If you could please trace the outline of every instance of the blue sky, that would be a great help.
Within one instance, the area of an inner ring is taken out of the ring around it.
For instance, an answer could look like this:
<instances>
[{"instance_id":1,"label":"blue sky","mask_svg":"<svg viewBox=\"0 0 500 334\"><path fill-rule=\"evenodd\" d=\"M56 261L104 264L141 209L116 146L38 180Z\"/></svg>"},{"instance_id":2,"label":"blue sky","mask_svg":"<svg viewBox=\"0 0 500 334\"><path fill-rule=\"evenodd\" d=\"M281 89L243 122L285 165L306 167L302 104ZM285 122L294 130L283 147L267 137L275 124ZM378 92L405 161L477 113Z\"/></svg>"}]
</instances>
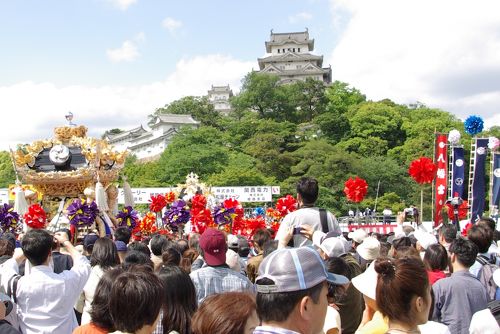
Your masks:
<instances>
[{"instance_id":1,"label":"blue sky","mask_svg":"<svg viewBox=\"0 0 500 334\"><path fill-rule=\"evenodd\" d=\"M26 80L38 82L49 81L58 85L85 84L91 85L116 84L141 84L164 79L168 73L174 71L177 60L203 54L225 54L241 60L252 61L265 54L264 41L269 35L270 29L277 31L300 31L307 27L316 39L316 53L329 54L333 49L333 42L339 34L331 20L328 1L220 1L136 1L123 10L116 6L116 2L100 0L60 1L0 1L0 44L6 52L0 53L1 75L0 84L7 85ZM118 48L127 40L132 42L140 55L133 61L111 62L105 51ZM180 23L170 31L161 24L167 17Z\"/></svg>"},{"instance_id":2,"label":"blue sky","mask_svg":"<svg viewBox=\"0 0 500 334\"><path fill-rule=\"evenodd\" d=\"M350 83L373 100L388 98L400 103L412 103L419 101L431 107L442 108L463 119L472 114L483 116L487 127L500 124L500 0L322 0L228 1L92 0L29 1L0 0L0 111L5 122L14 126L4 127L0 134L0 149L52 136L52 129L64 123L64 114L73 111L75 123L87 125L91 136L99 136L106 130L112 128L128 129L147 123L147 116L157 108L186 95L204 95L211 85L229 85L237 92L246 73L258 68L257 59L265 55L265 43L272 28L276 32L303 31L307 26L311 37L315 39L315 53L324 56L324 66L331 65L333 79Z\"/></svg>"}]
</instances>

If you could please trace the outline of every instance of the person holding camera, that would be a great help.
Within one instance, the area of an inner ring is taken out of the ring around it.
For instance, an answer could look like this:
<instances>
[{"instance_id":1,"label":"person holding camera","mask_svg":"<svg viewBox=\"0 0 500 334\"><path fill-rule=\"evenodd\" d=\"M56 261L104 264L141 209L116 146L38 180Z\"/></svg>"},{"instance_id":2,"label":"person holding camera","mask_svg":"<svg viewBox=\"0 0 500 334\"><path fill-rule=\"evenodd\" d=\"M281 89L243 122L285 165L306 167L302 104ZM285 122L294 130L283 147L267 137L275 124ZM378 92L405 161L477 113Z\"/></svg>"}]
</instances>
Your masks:
<instances>
[{"instance_id":1,"label":"person holding camera","mask_svg":"<svg viewBox=\"0 0 500 334\"><path fill-rule=\"evenodd\" d=\"M3 267L5 271L2 275L2 287L8 288L18 308L19 322L22 333L29 334L39 333L46 334L65 334L70 333L78 326L73 307L88 279L91 269L89 261L76 250L68 239L66 233L56 232L54 236L50 235L46 230L34 229L27 232L22 241L22 254L6 261ZM66 248L73 260L73 267L69 270L64 270L61 274L56 274L49 265L52 255L52 249L54 241ZM33 267L29 273L22 277L18 275L18 265L25 257Z\"/></svg>"},{"instance_id":2,"label":"person holding camera","mask_svg":"<svg viewBox=\"0 0 500 334\"><path fill-rule=\"evenodd\" d=\"M309 246L312 245L312 233L315 231L323 231L324 233L333 232L341 234L341 230L335 216L331 213L323 209L319 209L315 204L319 194L319 187L316 179L308 177L302 177L298 182L296 187L297 191L297 201L299 205L299 209L286 215L281 223L275 238L282 245L289 237L290 231L293 227L293 247ZM312 232L301 229L303 225L308 225L312 227Z\"/></svg>"}]
</instances>

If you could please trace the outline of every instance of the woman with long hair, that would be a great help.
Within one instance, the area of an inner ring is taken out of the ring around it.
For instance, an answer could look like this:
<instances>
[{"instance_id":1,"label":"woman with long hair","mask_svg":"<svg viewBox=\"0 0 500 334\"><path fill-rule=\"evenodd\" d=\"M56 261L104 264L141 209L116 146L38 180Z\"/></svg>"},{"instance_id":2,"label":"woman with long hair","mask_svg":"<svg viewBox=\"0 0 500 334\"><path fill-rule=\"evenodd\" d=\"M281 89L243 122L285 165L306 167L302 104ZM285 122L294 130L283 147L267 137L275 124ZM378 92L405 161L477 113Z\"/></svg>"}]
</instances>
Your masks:
<instances>
[{"instance_id":1,"label":"woman with long hair","mask_svg":"<svg viewBox=\"0 0 500 334\"><path fill-rule=\"evenodd\" d=\"M116 247L113 241L108 238L104 237L99 239L95 242L90 260L92 271L80 297L80 300L84 302L82 315L81 324L84 325L90 322L91 318L89 314L97 285L107 270L120 264L120 261Z\"/></svg>"},{"instance_id":2,"label":"woman with long hair","mask_svg":"<svg viewBox=\"0 0 500 334\"><path fill-rule=\"evenodd\" d=\"M197 308L196 295L195 287L187 273L177 266L171 265L162 265L157 273L163 285L163 304L160 319L154 333L163 334L173 333L186 334L191 334L191 318Z\"/></svg>"}]
</instances>

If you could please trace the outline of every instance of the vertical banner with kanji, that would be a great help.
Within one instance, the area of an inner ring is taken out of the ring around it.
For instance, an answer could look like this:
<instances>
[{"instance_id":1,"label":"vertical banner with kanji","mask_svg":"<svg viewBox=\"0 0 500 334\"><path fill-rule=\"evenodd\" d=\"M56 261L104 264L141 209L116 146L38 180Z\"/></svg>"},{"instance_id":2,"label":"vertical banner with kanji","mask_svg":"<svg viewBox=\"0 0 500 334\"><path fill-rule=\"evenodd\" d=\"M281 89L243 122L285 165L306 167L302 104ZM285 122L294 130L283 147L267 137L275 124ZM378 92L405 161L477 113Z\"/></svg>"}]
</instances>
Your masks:
<instances>
[{"instance_id":1,"label":"vertical banner with kanji","mask_svg":"<svg viewBox=\"0 0 500 334\"><path fill-rule=\"evenodd\" d=\"M442 208L446 201L447 191L447 134L436 134L435 162L437 166L437 172L435 182L435 206L434 225L436 226L442 222L442 217L441 212Z\"/></svg>"},{"instance_id":2,"label":"vertical banner with kanji","mask_svg":"<svg viewBox=\"0 0 500 334\"><path fill-rule=\"evenodd\" d=\"M485 175L485 170L486 166L488 138L476 138L476 150L475 154L474 165L473 180L471 184L472 189L471 190L472 196L471 221L474 222L478 219L481 218L484 211L485 205L486 188Z\"/></svg>"},{"instance_id":3,"label":"vertical banner with kanji","mask_svg":"<svg viewBox=\"0 0 500 334\"><path fill-rule=\"evenodd\" d=\"M458 197L464 200L464 190L465 170L464 147L453 147L453 159L452 172L453 178L451 186L452 191L451 192L451 197Z\"/></svg>"},{"instance_id":4,"label":"vertical banner with kanji","mask_svg":"<svg viewBox=\"0 0 500 334\"><path fill-rule=\"evenodd\" d=\"M492 194L491 199L492 197L492 202L490 205L494 206L498 209L500 205L500 153L494 153L493 156L493 171Z\"/></svg>"}]
</instances>

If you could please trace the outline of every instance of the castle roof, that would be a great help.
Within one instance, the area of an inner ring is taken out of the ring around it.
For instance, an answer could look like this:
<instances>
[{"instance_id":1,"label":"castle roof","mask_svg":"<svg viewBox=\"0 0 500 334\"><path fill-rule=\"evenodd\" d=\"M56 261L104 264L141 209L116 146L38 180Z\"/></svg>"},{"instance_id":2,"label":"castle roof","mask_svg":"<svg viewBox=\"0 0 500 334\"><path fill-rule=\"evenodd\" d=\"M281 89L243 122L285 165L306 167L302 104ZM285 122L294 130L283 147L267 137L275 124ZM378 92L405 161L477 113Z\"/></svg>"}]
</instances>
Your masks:
<instances>
[{"instance_id":1,"label":"castle roof","mask_svg":"<svg viewBox=\"0 0 500 334\"><path fill-rule=\"evenodd\" d=\"M312 62L321 68L323 61L323 56L314 55L309 53L298 53L288 52L281 55L274 55L262 58L258 58L258 62L259 64L260 70L264 69L265 65L271 63L280 63L286 62L305 61Z\"/></svg>"},{"instance_id":2,"label":"castle roof","mask_svg":"<svg viewBox=\"0 0 500 334\"><path fill-rule=\"evenodd\" d=\"M307 28L306 31L302 32L277 33L271 31L270 40L265 42L266 48L266 52L271 53L272 46L280 46L289 43L294 43L298 45L302 45L306 44L311 52L314 48L314 39L309 39L309 34Z\"/></svg>"},{"instance_id":3,"label":"castle roof","mask_svg":"<svg viewBox=\"0 0 500 334\"><path fill-rule=\"evenodd\" d=\"M193 119L191 115L181 114L158 114L153 118L151 128L153 128L161 124L183 124L198 125L201 123Z\"/></svg>"},{"instance_id":4,"label":"castle roof","mask_svg":"<svg viewBox=\"0 0 500 334\"><path fill-rule=\"evenodd\" d=\"M147 133L147 131L140 124L140 126L127 131L125 131L115 135L109 134L108 136L108 140L111 144L115 142L120 141L126 138L135 138L139 137L145 133Z\"/></svg>"}]
</instances>

